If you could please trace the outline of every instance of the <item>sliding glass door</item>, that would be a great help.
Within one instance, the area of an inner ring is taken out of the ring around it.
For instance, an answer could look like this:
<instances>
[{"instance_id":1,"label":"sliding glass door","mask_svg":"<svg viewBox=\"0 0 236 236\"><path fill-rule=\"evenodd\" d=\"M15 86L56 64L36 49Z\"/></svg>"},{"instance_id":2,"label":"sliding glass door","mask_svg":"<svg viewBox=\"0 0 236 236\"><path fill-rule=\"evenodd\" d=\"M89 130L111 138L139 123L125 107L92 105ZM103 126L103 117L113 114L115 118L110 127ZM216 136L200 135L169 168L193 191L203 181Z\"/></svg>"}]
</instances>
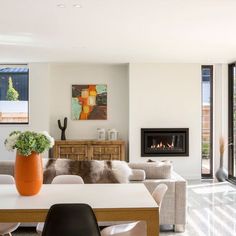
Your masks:
<instances>
[{"instance_id":1,"label":"sliding glass door","mask_svg":"<svg viewBox=\"0 0 236 236\"><path fill-rule=\"evenodd\" d=\"M228 113L229 111L229 121L228 119L229 128L228 132L229 136L228 138L229 142L229 147L228 145L229 152L228 163L229 179L236 181L236 141L235 143L236 137L236 67L234 62L233 64L229 64L228 69L228 77L229 75L228 82L228 94L229 98L228 102L229 106Z\"/></svg>"},{"instance_id":2,"label":"sliding glass door","mask_svg":"<svg viewBox=\"0 0 236 236\"><path fill-rule=\"evenodd\" d=\"M213 161L212 156L213 145L212 147L213 139L213 66L211 65L206 65L202 66L202 79L201 83L202 87L202 177L205 178L212 178L212 165Z\"/></svg>"}]
</instances>

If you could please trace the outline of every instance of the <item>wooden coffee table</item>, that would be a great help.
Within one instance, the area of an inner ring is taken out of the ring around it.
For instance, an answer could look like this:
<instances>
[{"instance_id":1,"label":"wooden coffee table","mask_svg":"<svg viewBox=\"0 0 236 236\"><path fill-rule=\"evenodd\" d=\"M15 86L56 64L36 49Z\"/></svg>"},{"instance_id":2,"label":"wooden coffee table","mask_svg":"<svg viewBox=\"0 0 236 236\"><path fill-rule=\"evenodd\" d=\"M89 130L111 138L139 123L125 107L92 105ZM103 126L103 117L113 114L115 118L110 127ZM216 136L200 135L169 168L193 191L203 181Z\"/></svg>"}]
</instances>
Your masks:
<instances>
[{"instance_id":1,"label":"wooden coffee table","mask_svg":"<svg viewBox=\"0 0 236 236\"><path fill-rule=\"evenodd\" d=\"M14 185L0 185L0 222L44 222L49 208L54 204L59 203L87 203L92 207L96 215L98 221L133 221L142 220L147 222L147 236L155 236L159 235L159 213L158 206L146 188L143 184L101 184L67 185L54 185L44 185L38 195L27 197L20 196L17 192Z\"/></svg>"}]
</instances>

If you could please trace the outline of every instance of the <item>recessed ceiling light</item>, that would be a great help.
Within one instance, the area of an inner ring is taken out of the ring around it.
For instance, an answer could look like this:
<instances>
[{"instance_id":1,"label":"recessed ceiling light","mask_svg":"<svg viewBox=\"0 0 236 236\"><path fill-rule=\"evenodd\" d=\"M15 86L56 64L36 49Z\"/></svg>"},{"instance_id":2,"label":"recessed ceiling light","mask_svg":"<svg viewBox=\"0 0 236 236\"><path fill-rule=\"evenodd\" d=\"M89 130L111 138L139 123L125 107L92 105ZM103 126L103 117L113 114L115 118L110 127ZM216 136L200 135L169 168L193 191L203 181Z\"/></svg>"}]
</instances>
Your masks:
<instances>
[{"instance_id":1,"label":"recessed ceiling light","mask_svg":"<svg viewBox=\"0 0 236 236\"><path fill-rule=\"evenodd\" d=\"M61 8L65 8L65 4L57 4L57 7Z\"/></svg>"},{"instance_id":2,"label":"recessed ceiling light","mask_svg":"<svg viewBox=\"0 0 236 236\"><path fill-rule=\"evenodd\" d=\"M73 7L77 8L81 8L83 7L79 4L73 4Z\"/></svg>"}]
</instances>

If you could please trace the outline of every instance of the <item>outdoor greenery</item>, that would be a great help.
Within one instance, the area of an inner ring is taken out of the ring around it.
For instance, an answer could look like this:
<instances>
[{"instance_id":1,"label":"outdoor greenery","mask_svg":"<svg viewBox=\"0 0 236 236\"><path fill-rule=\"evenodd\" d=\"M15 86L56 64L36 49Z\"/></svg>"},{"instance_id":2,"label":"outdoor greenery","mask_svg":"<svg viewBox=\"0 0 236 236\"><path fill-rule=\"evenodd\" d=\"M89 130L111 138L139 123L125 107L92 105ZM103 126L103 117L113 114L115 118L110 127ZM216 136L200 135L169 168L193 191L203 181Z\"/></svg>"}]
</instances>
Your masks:
<instances>
[{"instance_id":1,"label":"outdoor greenery","mask_svg":"<svg viewBox=\"0 0 236 236\"><path fill-rule=\"evenodd\" d=\"M28 131L23 132L17 131L13 131L15 132L10 133L9 137L4 142L7 149L7 150L12 151L15 149L19 152L18 153L26 157L32 154L32 152L41 153L42 153L52 147L53 147L54 143L54 139L46 132L40 132L40 133Z\"/></svg>"},{"instance_id":2,"label":"outdoor greenery","mask_svg":"<svg viewBox=\"0 0 236 236\"><path fill-rule=\"evenodd\" d=\"M7 100L12 101L17 101L19 97L19 93L17 91L13 86L12 78L10 77L9 76L8 83L8 87L7 94L6 96Z\"/></svg>"},{"instance_id":3,"label":"outdoor greenery","mask_svg":"<svg viewBox=\"0 0 236 236\"><path fill-rule=\"evenodd\" d=\"M209 143L203 143L202 146L202 157L205 159L209 159L210 147Z\"/></svg>"}]
</instances>

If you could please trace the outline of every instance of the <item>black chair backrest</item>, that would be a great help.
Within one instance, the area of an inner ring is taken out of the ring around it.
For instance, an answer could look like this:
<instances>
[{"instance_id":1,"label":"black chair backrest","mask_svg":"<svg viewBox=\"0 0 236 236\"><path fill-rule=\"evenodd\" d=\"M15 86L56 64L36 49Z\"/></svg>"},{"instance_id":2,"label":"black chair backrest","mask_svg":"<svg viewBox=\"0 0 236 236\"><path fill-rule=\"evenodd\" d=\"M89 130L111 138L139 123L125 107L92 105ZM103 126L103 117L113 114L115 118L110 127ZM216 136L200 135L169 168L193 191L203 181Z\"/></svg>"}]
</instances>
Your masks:
<instances>
[{"instance_id":1,"label":"black chair backrest","mask_svg":"<svg viewBox=\"0 0 236 236\"><path fill-rule=\"evenodd\" d=\"M90 206L86 204L55 204L49 209L42 234L42 236L101 236L100 233L95 214Z\"/></svg>"}]
</instances>

